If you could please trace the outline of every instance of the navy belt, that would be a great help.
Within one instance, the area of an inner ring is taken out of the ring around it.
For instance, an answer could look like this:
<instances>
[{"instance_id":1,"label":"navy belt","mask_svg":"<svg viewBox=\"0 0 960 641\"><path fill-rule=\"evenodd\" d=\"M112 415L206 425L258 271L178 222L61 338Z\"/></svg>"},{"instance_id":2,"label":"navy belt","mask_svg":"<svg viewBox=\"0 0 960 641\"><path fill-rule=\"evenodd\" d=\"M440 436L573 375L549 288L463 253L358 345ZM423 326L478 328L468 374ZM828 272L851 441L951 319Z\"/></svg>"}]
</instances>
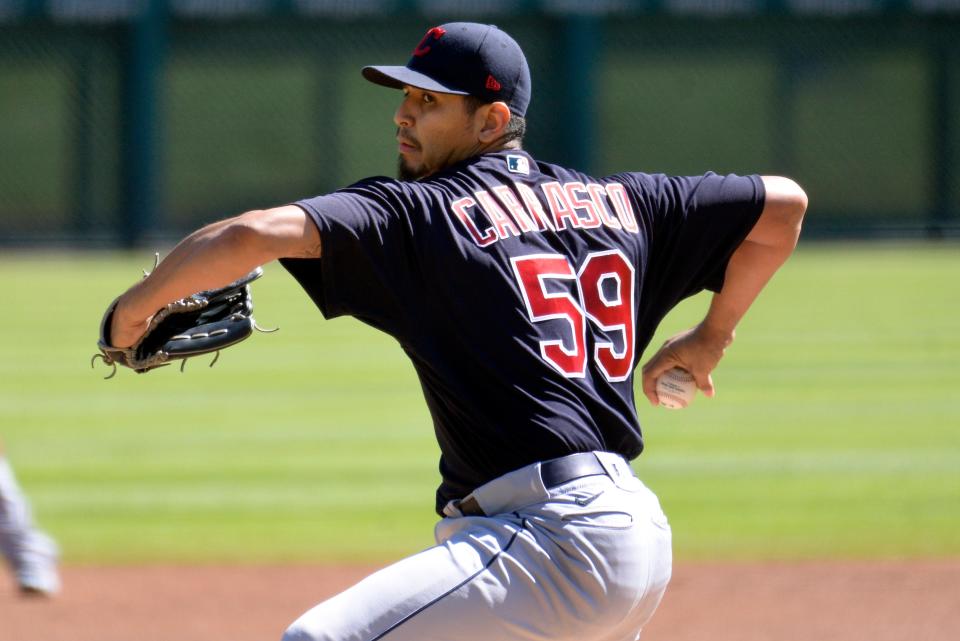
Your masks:
<instances>
[{"instance_id":1,"label":"navy belt","mask_svg":"<svg viewBox=\"0 0 960 641\"><path fill-rule=\"evenodd\" d=\"M540 472L542 482L547 489L553 488L583 477L595 475L606 475L607 472L594 453L586 452L549 460L541 463ZM471 494L461 501L457 507L464 516L486 516L476 499Z\"/></svg>"}]
</instances>

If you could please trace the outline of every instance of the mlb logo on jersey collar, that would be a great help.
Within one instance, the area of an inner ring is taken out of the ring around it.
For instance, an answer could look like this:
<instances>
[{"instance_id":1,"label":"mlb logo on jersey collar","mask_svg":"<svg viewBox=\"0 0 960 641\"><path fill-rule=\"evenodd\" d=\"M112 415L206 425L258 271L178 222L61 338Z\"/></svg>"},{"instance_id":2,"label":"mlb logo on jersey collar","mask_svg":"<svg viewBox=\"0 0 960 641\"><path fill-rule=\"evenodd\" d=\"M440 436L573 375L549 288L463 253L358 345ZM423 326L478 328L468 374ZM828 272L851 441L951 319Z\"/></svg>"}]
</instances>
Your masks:
<instances>
[{"instance_id":1,"label":"mlb logo on jersey collar","mask_svg":"<svg viewBox=\"0 0 960 641\"><path fill-rule=\"evenodd\" d=\"M519 174L529 175L530 171L528 158L524 156L510 154L506 156L508 171Z\"/></svg>"}]
</instances>

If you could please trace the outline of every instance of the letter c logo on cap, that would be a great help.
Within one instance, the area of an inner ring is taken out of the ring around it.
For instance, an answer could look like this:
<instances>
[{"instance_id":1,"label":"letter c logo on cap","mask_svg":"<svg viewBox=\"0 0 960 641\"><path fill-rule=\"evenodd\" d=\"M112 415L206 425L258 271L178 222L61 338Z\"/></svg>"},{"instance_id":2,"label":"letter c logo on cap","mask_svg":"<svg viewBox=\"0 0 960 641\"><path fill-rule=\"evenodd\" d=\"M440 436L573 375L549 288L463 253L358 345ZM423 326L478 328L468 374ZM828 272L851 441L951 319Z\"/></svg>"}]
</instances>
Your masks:
<instances>
[{"instance_id":1,"label":"letter c logo on cap","mask_svg":"<svg viewBox=\"0 0 960 641\"><path fill-rule=\"evenodd\" d=\"M437 41L446 33L445 29L438 27L432 27L425 35L413 52L412 56L420 57L428 53L431 49L431 48L427 41Z\"/></svg>"}]
</instances>

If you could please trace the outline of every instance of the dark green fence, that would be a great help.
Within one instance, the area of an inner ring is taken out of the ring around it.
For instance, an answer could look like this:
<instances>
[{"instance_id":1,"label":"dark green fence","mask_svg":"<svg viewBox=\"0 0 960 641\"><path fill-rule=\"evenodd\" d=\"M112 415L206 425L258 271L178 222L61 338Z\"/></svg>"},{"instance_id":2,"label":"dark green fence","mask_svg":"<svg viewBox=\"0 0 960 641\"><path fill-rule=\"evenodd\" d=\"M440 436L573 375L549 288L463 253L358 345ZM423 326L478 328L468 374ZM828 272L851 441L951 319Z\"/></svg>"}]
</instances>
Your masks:
<instances>
[{"instance_id":1,"label":"dark green fence","mask_svg":"<svg viewBox=\"0 0 960 641\"><path fill-rule=\"evenodd\" d=\"M395 163L392 116L399 95L361 80L358 68L369 63L403 63L427 26L457 18L494 22L515 36L528 54L534 81L527 146L536 156L602 174L625 170L689 174L708 170L786 174L802 183L812 199L807 229L819 235L890 236L953 235L960 232L960 15L933 0L883 5L859 0L792 0L774 5L740 0L665 0L661 2L508 2L500 0L395 2L371 0L0 0L0 243L137 244L174 236L223 216L331 190L370 174L392 174Z\"/></svg>"}]
</instances>

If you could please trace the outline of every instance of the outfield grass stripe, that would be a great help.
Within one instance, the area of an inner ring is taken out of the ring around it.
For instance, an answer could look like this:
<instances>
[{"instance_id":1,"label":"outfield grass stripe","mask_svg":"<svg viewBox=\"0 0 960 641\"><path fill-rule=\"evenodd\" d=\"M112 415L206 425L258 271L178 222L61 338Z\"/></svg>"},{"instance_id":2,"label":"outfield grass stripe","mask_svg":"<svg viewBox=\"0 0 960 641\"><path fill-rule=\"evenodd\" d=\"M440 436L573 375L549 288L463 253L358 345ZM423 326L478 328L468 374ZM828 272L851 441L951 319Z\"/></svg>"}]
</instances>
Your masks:
<instances>
[{"instance_id":1,"label":"outfield grass stripe","mask_svg":"<svg viewBox=\"0 0 960 641\"><path fill-rule=\"evenodd\" d=\"M380 561L430 545L438 452L418 381L397 342L347 318L326 322L293 281L274 263L254 286L257 320L281 332L254 337L224 353L214 369L193 360L182 375L173 367L138 376L125 371L105 382L106 367L90 368L99 319L106 304L153 262L149 254L6 254L0 258L0 274L11 295L0 340L0 432L42 525L58 536L69 562L163 562ZM682 413L652 408L637 394L648 449L634 465L641 476L660 496L673 525L677 558L780 558L960 555L960 291L954 282L960 271L960 245L946 243L906 245L801 245L738 328L737 338L715 373L717 399L699 398ZM666 318L652 345L699 320L709 297L688 299ZM36 292L58 292L41 300Z\"/></svg>"},{"instance_id":2,"label":"outfield grass stripe","mask_svg":"<svg viewBox=\"0 0 960 641\"><path fill-rule=\"evenodd\" d=\"M960 452L945 452L938 450L909 450L896 453L864 449L839 452L825 452L813 450L805 452L794 452L752 451L748 453L712 453L708 454L693 452L664 454L642 464L635 465L641 475L645 473L664 474L685 474L695 471L711 475L729 473L737 474L771 472L782 473L834 473L838 475L872 473L882 474L897 473L923 476L935 473L957 474L960 469ZM960 495L960 484L953 490Z\"/></svg>"}]
</instances>

